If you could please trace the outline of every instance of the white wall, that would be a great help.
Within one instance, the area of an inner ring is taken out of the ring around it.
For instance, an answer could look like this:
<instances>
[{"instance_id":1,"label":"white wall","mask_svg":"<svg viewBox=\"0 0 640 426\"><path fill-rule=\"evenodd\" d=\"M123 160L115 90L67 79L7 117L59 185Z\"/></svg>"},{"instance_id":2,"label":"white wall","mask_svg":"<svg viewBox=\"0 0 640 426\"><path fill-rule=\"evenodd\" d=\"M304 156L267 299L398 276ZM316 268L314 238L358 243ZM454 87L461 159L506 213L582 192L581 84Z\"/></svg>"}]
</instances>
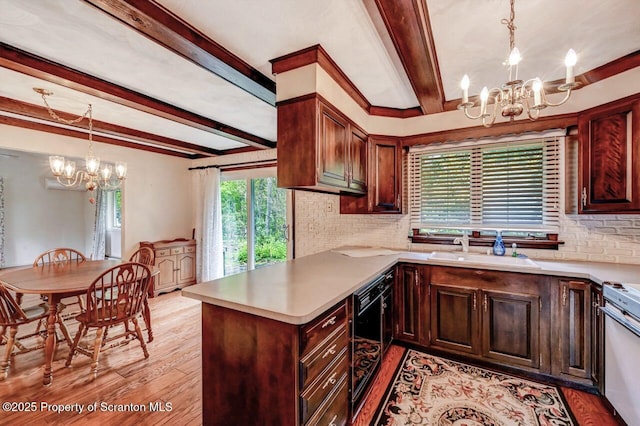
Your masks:
<instances>
[{"instance_id":1,"label":"white wall","mask_svg":"<svg viewBox=\"0 0 640 426\"><path fill-rule=\"evenodd\" d=\"M191 160L99 143L94 143L94 154L107 161L124 160L128 165L127 179L123 188L123 213L122 254L126 257L137 248L140 241L190 237L193 228L191 182L188 170ZM85 158L88 148L88 141L0 124L0 148L31 152L62 155L72 157ZM20 196L18 203L26 209L27 201L33 196L30 190ZM64 191L48 191L59 195L54 198L61 202ZM6 247L4 256L9 257L11 249ZM58 226L63 227L67 221L61 221ZM5 199L5 212L8 203Z\"/></svg>"},{"instance_id":2,"label":"white wall","mask_svg":"<svg viewBox=\"0 0 640 426\"><path fill-rule=\"evenodd\" d=\"M91 247L86 240L87 217L92 217L94 209L87 201L86 194L81 192L45 189L44 180L48 168L46 157L34 154L14 151L8 153L16 156L0 156L0 176L4 178L5 228L5 267L31 264L38 255L47 250L56 247L71 247L86 253Z\"/></svg>"}]
</instances>

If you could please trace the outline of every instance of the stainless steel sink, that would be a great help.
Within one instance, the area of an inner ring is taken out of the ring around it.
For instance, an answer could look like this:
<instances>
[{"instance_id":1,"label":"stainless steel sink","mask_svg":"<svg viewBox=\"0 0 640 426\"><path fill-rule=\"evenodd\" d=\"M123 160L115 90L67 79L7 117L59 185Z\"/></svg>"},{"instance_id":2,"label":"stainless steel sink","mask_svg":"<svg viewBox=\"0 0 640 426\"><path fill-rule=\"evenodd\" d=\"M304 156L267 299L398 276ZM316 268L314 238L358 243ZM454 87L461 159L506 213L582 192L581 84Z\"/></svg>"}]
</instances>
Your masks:
<instances>
[{"instance_id":1,"label":"stainless steel sink","mask_svg":"<svg viewBox=\"0 0 640 426\"><path fill-rule=\"evenodd\" d=\"M434 260L450 262L458 264L481 265L489 265L512 266L531 268L540 268L540 266L530 259L507 256L498 256L469 253L459 252L432 252L430 258Z\"/></svg>"}]
</instances>

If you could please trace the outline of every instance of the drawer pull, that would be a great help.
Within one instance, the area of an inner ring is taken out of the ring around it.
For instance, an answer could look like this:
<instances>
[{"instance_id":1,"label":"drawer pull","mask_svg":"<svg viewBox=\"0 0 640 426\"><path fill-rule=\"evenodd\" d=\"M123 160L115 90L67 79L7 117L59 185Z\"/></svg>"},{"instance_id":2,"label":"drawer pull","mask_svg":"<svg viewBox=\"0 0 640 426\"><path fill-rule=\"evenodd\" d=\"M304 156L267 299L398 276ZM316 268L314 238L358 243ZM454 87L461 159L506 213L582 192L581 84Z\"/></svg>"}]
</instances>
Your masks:
<instances>
[{"instance_id":1,"label":"drawer pull","mask_svg":"<svg viewBox=\"0 0 640 426\"><path fill-rule=\"evenodd\" d=\"M336 323L337 316L332 316L332 317L327 320L327 321L323 323L322 327L323 329L329 326L335 325Z\"/></svg>"},{"instance_id":2,"label":"drawer pull","mask_svg":"<svg viewBox=\"0 0 640 426\"><path fill-rule=\"evenodd\" d=\"M329 426L337 426L337 422L336 424L335 422L337 418L337 415L333 415L335 416L333 417L328 425Z\"/></svg>"},{"instance_id":3,"label":"drawer pull","mask_svg":"<svg viewBox=\"0 0 640 426\"><path fill-rule=\"evenodd\" d=\"M329 355L334 355L336 352L336 348L337 344L334 344L328 349L327 350L322 357L323 359L327 357Z\"/></svg>"},{"instance_id":4,"label":"drawer pull","mask_svg":"<svg viewBox=\"0 0 640 426\"><path fill-rule=\"evenodd\" d=\"M562 304L563 308L565 305L566 307L568 296L567 286L565 285L563 286L562 297Z\"/></svg>"},{"instance_id":5,"label":"drawer pull","mask_svg":"<svg viewBox=\"0 0 640 426\"><path fill-rule=\"evenodd\" d=\"M333 385L338 381L336 380L337 372L334 372L327 380L323 386L323 389L330 385Z\"/></svg>"}]
</instances>

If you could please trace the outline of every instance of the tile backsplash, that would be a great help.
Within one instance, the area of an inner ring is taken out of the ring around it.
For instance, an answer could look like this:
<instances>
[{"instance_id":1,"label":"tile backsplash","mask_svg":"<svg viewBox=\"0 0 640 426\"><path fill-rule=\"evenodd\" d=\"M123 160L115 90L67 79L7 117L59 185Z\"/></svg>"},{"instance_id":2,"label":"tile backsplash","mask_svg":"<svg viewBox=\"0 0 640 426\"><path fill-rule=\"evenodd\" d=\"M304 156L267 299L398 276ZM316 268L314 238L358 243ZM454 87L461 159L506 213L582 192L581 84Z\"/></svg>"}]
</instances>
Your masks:
<instances>
[{"instance_id":1,"label":"tile backsplash","mask_svg":"<svg viewBox=\"0 0 640 426\"><path fill-rule=\"evenodd\" d=\"M408 215L339 215L340 200L338 195L296 191L295 196L295 246L296 258L346 245L376 246L415 251L456 250L460 246L451 246L420 244L411 244L408 239L410 223ZM535 259L557 259L640 264L640 215L572 215L561 215L559 237L564 243L559 250L544 250L522 249L517 250ZM487 248L471 247L470 251L485 252Z\"/></svg>"}]
</instances>

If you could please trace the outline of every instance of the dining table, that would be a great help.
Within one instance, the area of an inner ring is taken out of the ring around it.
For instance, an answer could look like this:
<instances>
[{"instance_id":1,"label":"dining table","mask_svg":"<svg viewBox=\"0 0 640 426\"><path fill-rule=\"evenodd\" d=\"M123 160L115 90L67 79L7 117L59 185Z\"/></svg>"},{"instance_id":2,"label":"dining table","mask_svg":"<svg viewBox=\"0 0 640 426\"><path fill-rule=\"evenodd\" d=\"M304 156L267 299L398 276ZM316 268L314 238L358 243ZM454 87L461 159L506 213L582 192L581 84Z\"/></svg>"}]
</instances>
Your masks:
<instances>
[{"instance_id":1,"label":"dining table","mask_svg":"<svg viewBox=\"0 0 640 426\"><path fill-rule=\"evenodd\" d=\"M49 310L47 324L47 335L45 343L45 363L43 385L51 385L53 378L52 365L56 344L56 324L58 320L58 306L61 300L68 297L85 294L92 283L97 278L105 271L122 263L121 260L107 259L109 260L89 260L80 263L72 262L60 264L50 263L38 266L14 268L0 272L0 281L5 286L16 293L29 294L40 294L48 297ZM149 339L152 340L149 309L146 303L143 313L149 334ZM158 273L157 268L151 267L153 276Z\"/></svg>"}]
</instances>

